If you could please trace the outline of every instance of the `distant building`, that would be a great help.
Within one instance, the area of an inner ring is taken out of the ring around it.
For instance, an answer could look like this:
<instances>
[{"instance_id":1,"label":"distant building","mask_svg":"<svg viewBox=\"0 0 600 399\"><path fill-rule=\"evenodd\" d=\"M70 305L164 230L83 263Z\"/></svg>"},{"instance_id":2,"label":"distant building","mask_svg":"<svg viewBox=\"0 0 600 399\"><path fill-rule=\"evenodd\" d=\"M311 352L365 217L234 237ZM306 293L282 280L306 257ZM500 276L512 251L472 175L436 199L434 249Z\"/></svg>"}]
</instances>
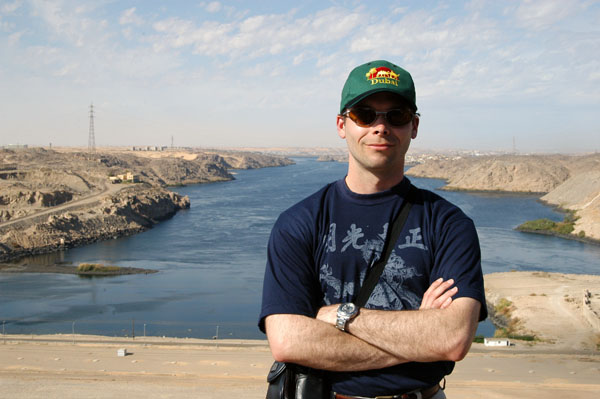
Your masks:
<instances>
[{"instance_id":1,"label":"distant building","mask_svg":"<svg viewBox=\"0 0 600 399\"><path fill-rule=\"evenodd\" d=\"M114 184L121 183L138 183L142 180L140 180L140 176L131 172L125 172L127 173L117 175L115 176L109 176L109 181Z\"/></svg>"},{"instance_id":2,"label":"distant building","mask_svg":"<svg viewBox=\"0 0 600 399\"><path fill-rule=\"evenodd\" d=\"M133 151L164 151L169 147L165 146L132 146L131 149Z\"/></svg>"},{"instance_id":3,"label":"distant building","mask_svg":"<svg viewBox=\"0 0 600 399\"><path fill-rule=\"evenodd\" d=\"M485 338L484 341L484 345L487 346L510 346L510 342L509 339L499 339L495 338L493 339L489 338Z\"/></svg>"},{"instance_id":4,"label":"distant building","mask_svg":"<svg viewBox=\"0 0 600 399\"><path fill-rule=\"evenodd\" d=\"M126 176L126 180L131 182L136 183L140 182L140 180L139 175L131 173L132 172L127 172Z\"/></svg>"}]
</instances>

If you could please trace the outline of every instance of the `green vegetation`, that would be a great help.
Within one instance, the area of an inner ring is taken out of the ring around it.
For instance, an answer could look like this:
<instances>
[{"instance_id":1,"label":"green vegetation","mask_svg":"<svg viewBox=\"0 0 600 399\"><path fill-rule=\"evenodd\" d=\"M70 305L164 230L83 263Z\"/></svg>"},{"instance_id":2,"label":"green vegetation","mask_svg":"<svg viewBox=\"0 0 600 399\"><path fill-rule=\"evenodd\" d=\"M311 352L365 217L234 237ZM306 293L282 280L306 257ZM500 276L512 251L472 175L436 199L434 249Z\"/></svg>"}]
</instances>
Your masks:
<instances>
[{"instance_id":1,"label":"green vegetation","mask_svg":"<svg viewBox=\"0 0 600 399\"><path fill-rule=\"evenodd\" d=\"M478 343L484 343L484 336L482 335L476 335L473 340L473 342Z\"/></svg>"},{"instance_id":2,"label":"green vegetation","mask_svg":"<svg viewBox=\"0 0 600 399\"><path fill-rule=\"evenodd\" d=\"M500 314L508 318L510 318L510 314L513 309L512 305L514 304L509 300L505 298L501 298L495 306L494 308L496 313Z\"/></svg>"},{"instance_id":3,"label":"green vegetation","mask_svg":"<svg viewBox=\"0 0 600 399\"><path fill-rule=\"evenodd\" d=\"M574 222L555 222L548 219L536 219L538 220L528 221L517 227L518 230L533 231L543 231L561 234L570 234L574 229Z\"/></svg>"},{"instance_id":4,"label":"green vegetation","mask_svg":"<svg viewBox=\"0 0 600 399\"><path fill-rule=\"evenodd\" d=\"M521 323L520 319L512 316L512 311L514 310L514 306L512 302L505 298L501 298L494 307L494 312L506 319L507 326L502 328L497 328L494 334L494 337L499 338L506 338L527 341L538 341L538 339L535 335L523 334L518 334L517 332Z\"/></svg>"},{"instance_id":5,"label":"green vegetation","mask_svg":"<svg viewBox=\"0 0 600 399\"><path fill-rule=\"evenodd\" d=\"M518 340L531 342L536 341L538 341L538 338L534 335L525 334L525 335L520 334L516 334L510 331L510 328L500 328L499 330L498 328L494 334L494 337L499 338L506 338Z\"/></svg>"},{"instance_id":6,"label":"green vegetation","mask_svg":"<svg viewBox=\"0 0 600 399\"><path fill-rule=\"evenodd\" d=\"M83 273L112 273L119 272L122 268L118 266L107 266L100 264L81 263L77 268L78 272Z\"/></svg>"},{"instance_id":7,"label":"green vegetation","mask_svg":"<svg viewBox=\"0 0 600 399\"><path fill-rule=\"evenodd\" d=\"M568 235L572 233L574 229L574 225L577 218L574 211L568 211L563 221L561 222L555 222L545 218L526 222L517 227L517 230L523 231L542 232L546 232L555 234ZM578 234L580 238L585 236L585 232L582 231Z\"/></svg>"}]
</instances>

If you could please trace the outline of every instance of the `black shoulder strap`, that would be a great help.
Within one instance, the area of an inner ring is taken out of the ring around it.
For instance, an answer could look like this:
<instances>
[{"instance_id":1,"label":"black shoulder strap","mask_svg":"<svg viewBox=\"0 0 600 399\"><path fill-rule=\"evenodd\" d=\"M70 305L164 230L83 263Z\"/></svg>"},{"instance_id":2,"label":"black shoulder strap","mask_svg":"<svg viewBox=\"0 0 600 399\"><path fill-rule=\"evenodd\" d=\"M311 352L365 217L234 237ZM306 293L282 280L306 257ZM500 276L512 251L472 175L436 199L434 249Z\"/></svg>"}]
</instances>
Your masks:
<instances>
[{"instance_id":1,"label":"black shoulder strap","mask_svg":"<svg viewBox=\"0 0 600 399\"><path fill-rule=\"evenodd\" d=\"M362 307L365 305L378 281L395 245L404 226L414 199L416 188L411 184L405 200L402 205L400 211L392 224L390 233L386 241L382 255L375 264L371 266L367 272L367 276L354 302L355 306Z\"/></svg>"}]
</instances>

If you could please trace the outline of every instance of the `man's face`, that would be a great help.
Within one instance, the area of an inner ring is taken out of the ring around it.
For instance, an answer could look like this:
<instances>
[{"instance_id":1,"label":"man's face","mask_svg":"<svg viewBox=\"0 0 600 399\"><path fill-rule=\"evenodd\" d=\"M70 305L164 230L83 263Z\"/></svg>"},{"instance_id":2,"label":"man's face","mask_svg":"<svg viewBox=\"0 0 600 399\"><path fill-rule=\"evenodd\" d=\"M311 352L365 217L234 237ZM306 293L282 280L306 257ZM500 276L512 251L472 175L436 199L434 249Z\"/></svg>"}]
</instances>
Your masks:
<instances>
[{"instance_id":1,"label":"man's face","mask_svg":"<svg viewBox=\"0 0 600 399\"><path fill-rule=\"evenodd\" d=\"M383 115L378 115L376 120L369 127L361 127L348 117L338 116L337 125L339 136L347 141L350 157L350 168L358 168L357 172L366 171L378 174L388 174L404 167L404 159L412 138L416 138L419 124L418 115L413 120L405 125L399 127L390 125ZM365 107L380 112L384 112L392 109L405 108L406 104L394 94L386 92L380 92L367 97L352 108Z\"/></svg>"}]
</instances>

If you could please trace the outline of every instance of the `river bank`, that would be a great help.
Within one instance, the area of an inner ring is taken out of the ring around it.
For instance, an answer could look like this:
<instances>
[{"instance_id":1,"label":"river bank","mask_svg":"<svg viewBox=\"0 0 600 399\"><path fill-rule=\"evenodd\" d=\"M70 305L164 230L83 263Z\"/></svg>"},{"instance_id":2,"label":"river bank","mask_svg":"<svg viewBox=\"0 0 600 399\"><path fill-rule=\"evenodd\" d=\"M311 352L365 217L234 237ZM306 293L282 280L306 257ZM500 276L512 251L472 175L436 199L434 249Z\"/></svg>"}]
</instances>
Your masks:
<instances>
[{"instance_id":1,"label":"river bank","mask_svg":"<svg viewBox=\"0 0 600 399\"><path fill-rule=\"evenodd\" d=\"M549 236L558 237L564 239L576 241L589 244L600 245L600 239L598 239L582 236L571 234L564 234L548 229L547 230L543 229L530 229L520 226L515 229L518 231L531 234L537 234Z\"/></svg>"}]
</instances>

